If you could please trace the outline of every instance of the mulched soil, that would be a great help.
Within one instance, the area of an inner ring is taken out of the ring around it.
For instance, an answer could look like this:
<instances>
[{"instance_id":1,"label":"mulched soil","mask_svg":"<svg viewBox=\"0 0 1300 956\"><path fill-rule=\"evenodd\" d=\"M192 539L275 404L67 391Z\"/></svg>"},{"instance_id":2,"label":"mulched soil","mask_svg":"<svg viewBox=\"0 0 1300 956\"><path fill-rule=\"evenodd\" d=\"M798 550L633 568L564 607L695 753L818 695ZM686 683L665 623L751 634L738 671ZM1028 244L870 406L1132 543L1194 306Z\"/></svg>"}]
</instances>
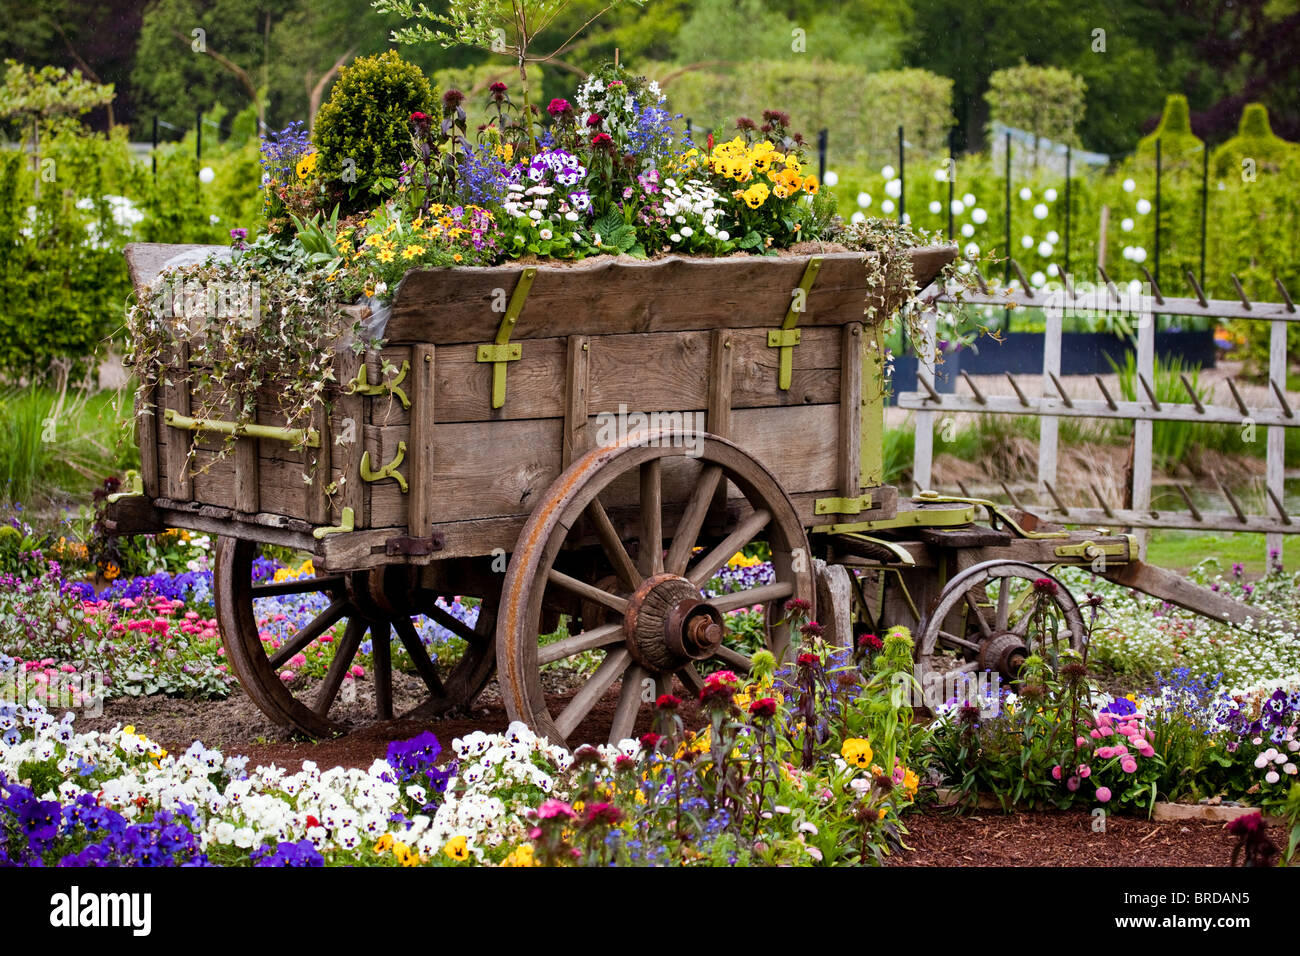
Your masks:
<instances>
[{"instance_id":1,"label":"mulched soil","mask_svg":"<svg viewBox=\"0 0 1300 956\"><path fill-rule=\"evenodd\" d=\"M1093 832L1093 817L1087 811L1040 811L1005 814L995 810L966 815L933 808L903 818L910 834L904 840L909 849L887 859L887 865L935 867L973 866L1086 867L1228 867L1236 840L1224 831L1223 824L1194 821L1154 822L1138 817L1108 816L1105 832ZM1276 845L1285 838L1279 827L1272 827L1269 834Z\"/></svg>"}]
</instances>

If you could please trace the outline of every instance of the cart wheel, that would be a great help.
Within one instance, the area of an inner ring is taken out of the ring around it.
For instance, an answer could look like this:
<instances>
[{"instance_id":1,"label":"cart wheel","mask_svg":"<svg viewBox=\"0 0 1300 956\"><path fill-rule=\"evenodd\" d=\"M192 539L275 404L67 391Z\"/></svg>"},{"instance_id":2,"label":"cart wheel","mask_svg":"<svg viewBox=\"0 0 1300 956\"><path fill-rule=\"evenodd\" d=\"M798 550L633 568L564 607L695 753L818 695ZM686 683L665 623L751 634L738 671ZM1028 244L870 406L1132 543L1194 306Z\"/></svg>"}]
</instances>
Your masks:
<instances>
[{"instance_id":1,"label":"cart wheel","mask_svg":"<svg viewBox=\"0 0 1300 956\"><path fill-rule=\"evenodd\" d=\"M589 452L561 475L531 515L519 537L503 585L501 614L497 629L497 652L507 713L554 742L567 742L610 690L618 688L612 717L601 717L595 733L590 725L582 736L615 742L632 736L639 715L648 712L657 694L669 692L674 675L693 696L704 686L697 664L710 663L747 673L751 657L727 638L725 615L730 611L762 604L766 610L765 646L781 659L790 641L783 604L792 596L814 603L814 589L804 530L790 500L768 470L733 443L711 435L664 432ZM711 598L701 590L738 550L759 537L770 544L774 574L772 582ZM603 651L603 661L567 703L546 701L539 668L590 651ZM576 547L584 529L595 535L617 579L605 589L564 572L565 546ZM539 647L543 601L581 606L600 605L605 615L583 612L590 622L584 630ZM730 481L743 495L748 505L722 534L707 536L704 521L721 481ZM667 474L689 482L689 499L682 508L669 507L674 526L670 537L662 494ZM638 561L631 557L611 513L633 524ZM616 481L624 508L605 510ZM695 475L684 475L681 469L697 467Z\"/></svg>"},{"instance_id":2,"label":"cart wheel","mask_svg":"<svg viewBox=\"0 0 1300 956\"><path fill-rule=\"evenodd\" d=\"M430 716L458 705L471 703L492 675L494 660L491 632L495 623L494 602L484 600L478 627L473 630L437 606L435 594L414 590L404 567L396 566L271 583L253 584L253 563L260 553L257 543L222 537L217 542L214 578L216 613L227 657L243 689L264 713L282 727L314 737L332 736L354 729L345 720L330 716L345 687L345 679L368 632L373 642L373 678L378 721L393 719L391 639L394 630L429 691L430 699L407 716ZM325 594L328 603L311 621L273 650L262 642L257 620L274 609L258 605L267 598L291 594ZM321 639L337 642L331 667L312 693L291 687L280 677L293 657ZM425 614L467 641L463 658L449 673L441 676L423 645L413 619ZM338 624L343 624L341 636L335 636Z\"/></svg>"},{"instance_id":3,"label":"cart wheel","mask_svg":"<svg viewBox=\"0 0 1300 956\"><path fill-rule=\"evenodd\" d=\"M1059 579L1028 563L995 559L967 568L949 581L932 610L920 624L916 640L916 674L929 703L939 677L988 671L996 672L1007 683L1018 679L1020 667L1030 654L1039 654L1054 668L1062 650L1068 647L1083 653L1086 643L1086 630L1077 602ZM944 700L953 691L943 680Z\"/></svg>"}]
</instances>

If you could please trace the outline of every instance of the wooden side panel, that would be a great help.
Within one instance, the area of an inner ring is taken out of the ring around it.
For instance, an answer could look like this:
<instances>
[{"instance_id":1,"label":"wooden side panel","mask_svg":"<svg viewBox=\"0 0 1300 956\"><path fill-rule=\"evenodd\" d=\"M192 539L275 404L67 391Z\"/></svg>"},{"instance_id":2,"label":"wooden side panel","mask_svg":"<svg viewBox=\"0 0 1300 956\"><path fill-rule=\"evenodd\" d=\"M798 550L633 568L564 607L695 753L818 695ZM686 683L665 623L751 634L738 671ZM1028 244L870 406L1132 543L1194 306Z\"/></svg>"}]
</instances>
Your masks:
<instances>
[{"instance_id":1,"label":"wooden side panel","mask_svg":"<svg viewBox=\"0 0 1300 956\"><path fill-rule=\"evenodd\" d=\"M839 402L841 333L838 327L801 327L801 342L791 350L792 372L790 390L781 390L778 386L779 349L767 347L767 328L736 330L732 332L734 356L734 386L732 402L736 408L807 404L827 404ZM781 316L772 321L771 328L778 328Z\"/></svg>"},{"instance_id":2,"label":"wooden side panel","mask_svg":"<svg viewBox=\"0 0 1300 956\"><path fill-rule=\"evenodd\" d=\"M678 333L607 335L591 337L589 406L592 412L617 412L621 403L629 409L647 410L706 409L708 400L709 351L709 332L682 332Z\"/></svg>"},{"instance_id":3,"label":"wooden side panel","mask_svg":"<svg viewBox=\"0 0 1300 956\"><path fill-rule=\"evenodd\" d=\"M355 528L368 527L368 510L366 506L366 487L359 474L360 457L362 453L366 411L366 399L357 394L341 394L334 400L335 435L329 450L331 480L337 488L330 517L330 525L335 526L342 521L342 507L353 508ZM347 352L337 357L336 368L339 381L345 384L354 379L363 362L362 356Z\"/></svg>"},{"instance_id":4,"label":"wooden side panel","mask_svg":"<svg viewBox=\"0 0 1300 956\"><path fill-rule=\"evenodd\" d=\"M437 408L435 350L433 345L417 345L412 348L410 374L411 424L407 429L407 452L410 463L408 481L410 490L404 494L395 480L384 480L371 486L371 508L375 522L379 527L407 524L410 537L428 537L432 523L443 509L443 504L433 485L440 457L436 447L437 431L435 425ZM398 452L397 442L386 448L381 441L377 460L376 468L394 459ZM384 437L396 434L400 429L389 427L381 432ZM407 522L401 521L403 509L407 512Z\"/></svg>"},{"instance_id":5,"label":"wooden side panel","mask_svg":"<svg viewBox=\"0 0 1300 956\"><path fill-rule=\"evenodd\" d=\"M177 501L189 500L192 495L191 483L187 473L188 445L187 441L169 441L162 451L163 469L165 480L164 488L167 497ZM182 341L175 346L170 366L174 369L162 386L163 399L162 408L183 415L190 415L191 399L188 383L180 378L179 370L188 368L189 345ZM173 430L159 419L159 432ZM176 431L177 435L184 437L188 432Z\"/></svg>"},{"instance_id":6,"label":"wooden side panel","mask_svg":"<svg viewBox=\"0 0 1300 956\"><path fill-rule=\"evenodd\" d=\"M567 468L572 461L586 452L590 444L590 431L588 427L590 367L590 340L585 336L569 336L567 343L564 401L564 418L562 468Z\"/></svg>"},{"instance_id":7,"label":"wooden side panel","mask_svg":"<svg viewBox=\"0 0 1300 956\"><path fill-rule=\"evenodd\" d=\"M841 399L838 430L837 467L837 484L841 497L854 497L859 493L862 483L860 446L862 441L862 384L864 341L864 326L860 323L851 323L843 327L841 349L842 363L840 389Z\"/></svg>"}]
</instances>

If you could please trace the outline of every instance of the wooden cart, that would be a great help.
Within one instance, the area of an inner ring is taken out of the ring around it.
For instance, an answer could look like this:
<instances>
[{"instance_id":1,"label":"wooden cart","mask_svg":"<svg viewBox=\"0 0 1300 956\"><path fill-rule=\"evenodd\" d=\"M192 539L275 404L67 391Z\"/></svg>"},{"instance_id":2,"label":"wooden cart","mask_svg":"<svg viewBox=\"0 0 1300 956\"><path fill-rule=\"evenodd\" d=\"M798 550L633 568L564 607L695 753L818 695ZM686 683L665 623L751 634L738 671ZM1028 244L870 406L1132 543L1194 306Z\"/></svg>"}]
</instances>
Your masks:
<instances>
[{"instance_id":1,"label":"wooden cart","mask_svg":"<svg viewBox=\"0 0 1300 956\"><path fill-rule=\"evenodd\" d=\"M869 293L885 308L899 290L869 289L861 254L822 255L445 269L409 273L395 297L382 351L338 356L328 404L311 423L306 451L295 450L270 392L259 402L256 426L240 429L232 454L216 455L233 426L217 395L195 394L162 368L138 427L143 493L116 501L110 519L121 532L177 527L219 535L214 587L221 634L240 684L267 715L288 728L318 736L348 729L330 713L367 632L372 636L378 718L393 717L390 635L395 631L429 690L424 717L471 703L497 670L507 712L554 740L624 738L645 722L650 700L679 681L689 693L702 686L698 663L715 660L744 672L750 657L726 632L728 610L766 608L766 644L779 656L791 643L784 605L793 596L809 601L837 640L851 640L853 629L903 623L915 628L921 671L993 669L1011 678L1030 648L1025 594L1051 565L1103 563L1114 574L1135 557L1128 536L1068 533L974 500L922 496L905 501L881 481L884 388L877 327L863 322ZM256 600L310 590L328 595L326 610L271 653L258 635ZM772 579L718 597L701 590L738 550L756 539L771 546ZM279 679L289 659L345 621L332 668L309 698ZM317 575L305 580L254 584L254 562L264 544L311 553ZM468 649L450 672L435 668L413 623L423 614L465 640ZM574 694L547 696L540 668L593 651L605 656ZM180 247L137 243L126 254L140 295ZM1053 598L1061 640L1081 647L1085 634L1078 604L1058 581ZM913 251L915 280L924 287L956 253L951 246ZM457 594L482 600L476 627L468 627L436 603ZM175 342L173 365L189 363L187 342ZM568 637L539 646L565 619ZM185 462L196 431L199 451L192 471ZM595 732L590 715L612 713ZM974 523L984 507L992 527Z\"/></svg>"}]
</instances>

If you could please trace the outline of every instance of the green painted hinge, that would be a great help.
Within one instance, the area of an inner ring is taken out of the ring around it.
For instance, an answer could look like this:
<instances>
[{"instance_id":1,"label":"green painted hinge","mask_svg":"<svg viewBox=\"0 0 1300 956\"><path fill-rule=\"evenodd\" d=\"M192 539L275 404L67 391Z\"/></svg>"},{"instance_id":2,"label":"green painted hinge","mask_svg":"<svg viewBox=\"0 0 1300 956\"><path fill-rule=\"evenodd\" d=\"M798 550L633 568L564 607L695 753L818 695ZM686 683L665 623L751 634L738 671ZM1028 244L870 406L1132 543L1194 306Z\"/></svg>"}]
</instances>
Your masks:
<instances>
[{"instance_id":1,"label":"green painted hinge","mask_svg":"<svg viewBox=\"0 0 1300 956\"><path fill-rule=\"evenodd\" d=\"M395 479L399 485L402 493L409 491L407 480L396 470L404 459L406 448L406 441L399 441L396 454L393 460L376 471L372 471L370 466L369 451L364 452L360 464L360 477L367 482L375 482L389 478Z\"/></svg>"},{"instance_id":2,"label":"green painted hinge","mask_svg":"<svg viewBox=\"0 0 1300 956\"><path fill-rule=\"evenodd\" d=\"M107 496L106 501L111 504L128 497L143 496L143 485L142 478L139 472L135 470L126 470L124 477L125 490Z\"/></svg>"},{"instance_id":3,"label":"green painted hinge","mask_svg":"<svg viewBox=\"0 0 1300 956\"><path fill-rule=\"evenodd\" d=\"M800 343L801 333L796 327L800 315L806 308L806 301L822 264L822 257L816 256L809 259L799 286L792 293L792 302L779 329L768 331L768 347L780 349L778 381L778 385L781 390L790 390L792 375L792 348Z\"/></svg>"},{"instance_id":4,"label":"green painted hinge","mask_svg":"<svg viewBox=\"0 0 1300 956\"><path fill-rule=\"evenodd\" d=\"M332 527L319 527L314 529L312 533L314 538L321 540L326 536L332 534L350 532L355 529L355 516L353 507L343 507L341 514L341 525Z\"/></svg>"},{"instance_id":5,"label":"green painted hinge","mask_svg":"<svg viewBox=\"0 0 1300 956\"><path fill-rule=\"evenodd\" d=\"M871 508L873 500L871 493L867 492L853 497L830 497L816 499L814 505L814 513L818 515L831 514L838 514L855 515Z\"/></svg>"},{"instance_id":6,"label":"green painted hinge","mask_svg":"<svg viewBox=\"0 0 1300 956\"><path fill-rule=\"evenodd\" d=\"M375 384L368 383L368 373L366 364L362 363L355 378L344 389L345 394L356 394L368 396L381 395L388 392L399 400L404 408L409 409L411 404L409 398L399 386L403 382L410 370L410 361L404 360L397 375L390 381L386 381Z\"/></svg>"},{"instance_id":7,"label":"green painted hinge","mask_svg":"<svg viewBox=\"0 0 1300 956\"><path fill-rule=\"evenodd\" d=\"M492 396L492 409L504 407L506 393L506 363L522 359L522 344L508 342L510 336L521 313L530 288L538 270L531 267L523 270L509 302L504 316L493 344L478 346L476 360L480 363L491 363L493 367Z\"/></svg>"}]
</instances>

